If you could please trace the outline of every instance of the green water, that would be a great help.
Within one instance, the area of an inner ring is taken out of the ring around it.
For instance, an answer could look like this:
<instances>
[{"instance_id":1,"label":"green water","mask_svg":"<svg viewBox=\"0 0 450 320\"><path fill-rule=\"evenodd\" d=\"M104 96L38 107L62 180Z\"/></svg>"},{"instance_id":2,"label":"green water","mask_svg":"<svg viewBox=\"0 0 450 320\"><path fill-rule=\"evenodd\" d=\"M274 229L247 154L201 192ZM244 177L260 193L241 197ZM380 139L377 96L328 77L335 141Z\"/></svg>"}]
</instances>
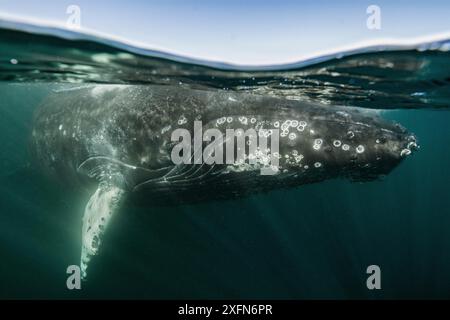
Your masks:
<instances>
[{"instance_id":1,"label":"green water","mask_svg":"<svg viewBox=\"0 0 450 320\"><path fill-rule=\"evenodd\" d=\"M116 52L97 44L76 42L2 30L0 50L0 137L2 151L0 155L0 298L288 298L368 298L450 298L450 211L448 207L450 175L450 114L447 110L450 102L450 56L448 51L378 53L328 61L323 65L300 69L265 71L227 71ZM211 202L186 206L136 208L128 205L114 219L105 235L101 251L89 267L89 279L79 291L66 289L66 267L80 262L81 218L87 200L84 194L70 193L48 182L30 168L27 147L34 110L51 91L97 82L142 84L165 83L219 90L235 90L300 99L384 109L383 116L400 122L418 137L422 149L405 161L383 180L367 183L351 183L341 179L229 201ZM380 265L382 290L367 290L366 267L373 264ZM110 62L99 59L108 50ZM394 66L385 69L386 58Z\"/></svg>"}]
</instances>

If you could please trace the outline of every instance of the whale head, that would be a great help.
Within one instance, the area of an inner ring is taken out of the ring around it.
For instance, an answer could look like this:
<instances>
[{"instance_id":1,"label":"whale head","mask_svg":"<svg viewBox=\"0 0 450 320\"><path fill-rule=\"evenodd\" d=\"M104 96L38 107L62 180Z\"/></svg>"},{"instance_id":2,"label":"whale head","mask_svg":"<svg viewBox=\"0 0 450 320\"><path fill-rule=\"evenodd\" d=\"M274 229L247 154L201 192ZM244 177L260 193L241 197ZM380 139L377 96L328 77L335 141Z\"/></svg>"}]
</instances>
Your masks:
<instances>
[{"instance_id":1,"label":"whale head","mask_svg":"<svg viewBox=\"0 0 450 320\"><path fill-rule=\"evenodd\" d=\"M371 120L371 127L367 127L363 135L354 139L354 149L350 151L348 155L352 168L348 175L351 180L358 181L366 181L375 179L387 175L405 159L415 151L419 149L417 138L400 124L377 117Z\"/></svg>"},{"instance_id":2,"label":"whale head","mask_svg":"<svg viewBox=\"0 0 450 320\"><path fill-rule=\"evenodd\" d=\"M345 177L353 181L369 181L388 174L409 155L419 148L416 137L399 124L382 118L375 113L363 111L352 108L339 108L335 110L320 110L311 110L307 118L303 112L296 120L294 113L290 115L291 119L280 122L280 170L297 171L311 175L311 171L322 178Z\"/></svg>"}]
</instances>

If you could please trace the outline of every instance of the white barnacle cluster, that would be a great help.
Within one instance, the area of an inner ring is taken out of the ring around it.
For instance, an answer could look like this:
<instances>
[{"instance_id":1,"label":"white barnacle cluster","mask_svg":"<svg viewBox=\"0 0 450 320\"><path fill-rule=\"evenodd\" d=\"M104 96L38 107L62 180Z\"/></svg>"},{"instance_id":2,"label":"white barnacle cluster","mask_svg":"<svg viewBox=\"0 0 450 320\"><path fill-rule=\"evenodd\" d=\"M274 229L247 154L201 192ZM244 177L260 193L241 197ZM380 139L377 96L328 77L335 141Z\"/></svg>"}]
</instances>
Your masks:
<instances>
[{"instance_id":1,"label":"white barnacle cluster","mask_svg":"<svg viewBox=\"0 0 450 320\"><path fill-rule=\"evenodd\" d=\"M182 125L186 123L187 123L187 118L183 115L182 114L178 120L178 125Z\"/></svg>"},{"instance_id":2,"label":"white barnacle cluster","mask_svg":"<svg viewBox=\"0 0 450 320\"><path fill-rule=\"evenodd\" d=\"M297 167L302 167L302 160L304 159L304 155L300 154L297 150L293 149L291 154L285 154L284 156L286 164Z\"/></svg>"},{"instance_id":3,"label":"white barnacle cluster","mask_svg":"<svg viewBox=\"0 0 450 320\"><path fill-rule=\"evenodd\" d=\"M260 130L264 129L264 126L269 127L270 127L270 121L264 120L260 121L258 121L254 127L254 128L256 131L260 131ZM270 131L273 133L273 130Z\"/></svg>"},{"instance_id":4,"label":"white barnacle cluster","mask_svg":"<svg viewBox=\"0 0 450 320\"><path fill-rule=\"evenodd\" d=\"M287 165L288 164L292 166L299 167L299 168L303 167L304 170L308 170L309 169L309 165L304 163L305 158L304 155L298 153L294 153L294 151L292 155L293 156L285 155L286 160L285 160ZM313 167L316 168L320 168L324 165L322 163L317 161L313 163Z\"/></svg>"},{"instance_id":5,"label":"white barnacle cluster","mask_svg":"<svg viewBox=\"0 0 450 320\"><path fill-rule=\"evenodd\" d=\"M407 156L411 154L412 153L411 148L417 148L418 146L416 142L414 141L412 141L408 143L407 147L401 150L400 155L401 156Z\"/></svg>"},{"instance_id":6,"label":"white barnacle cluster","mask_svg":"<svg viewBox=\"0 0 450 320\"><path fill-rule=\"evenodd\" d=\"M290 132L290 127L299 129L297 128L300 126L298 120L294 120L286 119L281 125L279 121L274 122L274 124L273 124L275 128L279 128L280 126L281 131L280 136L284 137L289 136L287 137L291 140L295 140L297 138L297 134L294 132ZM306 124L304 121L300 121L300 123L304 124L303 129ZM304 130L300 130L298 131L302 131Z\"/></svg>"},{"instance_id":7,"label":"white barnacle cluster","mask_svg":"<svg viewBox=\"0 0 450 320\"><path fill-rule=\"evenodd\" d=\"M344 144L339 140L334 140L333 145L338 148L341 147L342 150L345 151L349 151L351 147L350 146L350 145L344 143ZM355 147L355 149L356 153L361 154L365 152L365 148L363 145L359 145Z\"/></svg>"},{"instance_id":8,"label":"white barnacle cluster","mask_svg":"<svg viewBox=\"0 0 450 320\"><path fill-rule=\"evenodd\" d=\"M407 148L410 149L413 147L416 148L418 148L418 146L416 142L414 141L412 141L408 143Z\"/></svg>"},{"instance_id":9,"label":"white barnacle cluster","mask_svg":"<svg viewBox=\"0 0 450 320\"><path fill-rule=\"evenodd\" d=\"M259 147L257 147L255 151L248 154L248 157L245 153L243 157L244 158L236 159L233 164L227 166L227 170L223 173L236 172L241 172L246 171L259 170L264 167L271 167L271 155L269 147L263 150ZM273 156L279 158L279 153L274 151ZM247 158L250 161L246 162Z\"/></svg>"},{"instance_id":10,"label":"white barnacle cluster","mask_svg":"<svg viewBox=\"0 0 450 320\"><path fill-rule=\"evenodd\" d=\"M411 154L411 150L406 148L404 150L403 148L400 154L400 156L406 156L410 154Z\"/></svg>"},{"instance_id":11,"label":"white barnacle cluster","mask_svg":"<svg viewBox=\"0 0 450 320\"><path fill-rule=\"evenodd\" d=\"M351 148L351 146L343 141L339 139L335 139L332 143L335 148L339 148L343 150L344 151L349 151ZM359 145L355 147L356 153L361 154L365 152L365 148L363 145ZM352 139L355 137L355 133L353 131L349 130L349 132L348 130L346 136L348 139ZM376 143L380 143L379 139L377 139Z\"/></svg>"},{"instance_id":12,"label":"white barnacle cluster","mask_svg":"<svg viewBox=\"0 0 450 320\"><path fill-rule=\"evenodd\" d=\"M321 147L323 143L323 140L319 138L314 140L313 149L316 150L320 150Z\"/></svg>"},{"instance_id":13,"label":"white barnacle cluster","mask_svg":"<svg viewBox=\"0 0 450 320\"><path fill-rule=\"evenodd\" d=\"M301 162L304 158L305 157L301 154L297 154L299 155L295 155L294 158L295 162L301 166Z\"/></svg>"},{"instance_id":14,"label":"white barnacle cluster","mask_svg":"<svg viewBox=\"0 0 450 320\"><path fill-rule=\"evenodd\" d=\"M238 119L241 124L246 125L247 125L248 121L247 117L244 116L240 116Z\"/></svg>"},{"instance_id":15,"label":"white barnacle cluster","mask_svg":"<svg viewBox=\"0 0 450 320\"><path fill-rule=\"evenodd\" d=\"M300 121L297 127L297 130L301 132L304 131L307 125L307 122L303 121Z\"/></svg>"},{"instance_id":16,"label":"white barnacle cluster","mask_svg":"<svg viewBox=\"0 0 450 320\"><path fill-rule=\"evenodd\" d=\"M226 117L222 117L216 120L216 124L219 125L224 124L227 120L227 118Z\"/></svg>"},{"instance_id":17,"label":"white barnacle cluster","mask_svg":"<svg viewBox=\"0 0 450 320\"><path fill-rule=\"evenodd\" d=\"M279 152L274 152L273 151L272 156L278 159L282 158L281 157L281 154L280 156Z\"/></svg>"},{"instance_id":18,"label":"white barnacle cluster","mask_svg":"<svg viewBox=\"0 0 450 320\"><path fill-rule=\"evenodd\" d=\"M273 134L273 130L271 129L266 129L262 128L258 130L258 136L260 137L264 137L266 138L272 135Z\"/></svg>"},{"instance_id":19,"label":"white barnacle cluster","mask_svg":"<svg viewBox=\"0 0 450 320\"><path fill-rule=\"evenodd\" d=\"M257 147L255 152L256 162L264 166L268 166L270 162L271 158L269 152L268 154L267 150L262 151L260 147Z\"/></svg>"}]
</instances>

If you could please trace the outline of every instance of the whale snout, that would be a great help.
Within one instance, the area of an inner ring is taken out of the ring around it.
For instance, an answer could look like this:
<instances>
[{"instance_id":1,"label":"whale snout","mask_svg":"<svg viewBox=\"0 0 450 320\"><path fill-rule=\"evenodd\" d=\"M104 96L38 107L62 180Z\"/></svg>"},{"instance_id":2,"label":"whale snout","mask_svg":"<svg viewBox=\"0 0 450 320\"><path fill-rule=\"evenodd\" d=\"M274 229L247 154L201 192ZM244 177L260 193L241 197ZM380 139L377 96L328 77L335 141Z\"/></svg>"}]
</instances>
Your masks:
<instances>
[{"instance_id":1,"label":"whale snout","mask_svg":"<svg viewBox=\"0 0 450 320\"><path fill-rule=\"evenodd\" d=\"M379 176L384 176L388 174L402 162L407 157L419 149L419 144L415 135L399 124L382 118L373 118L372 121L365 131L360 129L361 136L355 136L351 145L359 145L354 151L349 154L350 160L354 165L353 169L350 175L354 180L361 181L365 181L375 179Z\"/></svg>"},{"instance_id":2,"label":"whale snout","mask_svg":"<svg viewBox=\"0 0 450 320\"><path fill-rule=\"evenodd\" d=\"M411 153L420 149L416 136L414 134L410 134L406 136L406 137L402 142L402 149L400 153L400 155L401 157L410 155Z\"/></svg>"},{"instance_id":3,"label":"whale snout","mask_svg":"<svg viewBox=\"0 0 450 320\"><path fill-rule=\"evenodd\" d=\"M420 149L420 147L416 136L405 128L399 124L395 123L394 128L387 137L390 140L386 147L386 152L390 154L394 158L400 160L410 155L414 152ZM377 140L377 142L387 142L385 137L384 141Z\"/></svg>"}]
</instances>

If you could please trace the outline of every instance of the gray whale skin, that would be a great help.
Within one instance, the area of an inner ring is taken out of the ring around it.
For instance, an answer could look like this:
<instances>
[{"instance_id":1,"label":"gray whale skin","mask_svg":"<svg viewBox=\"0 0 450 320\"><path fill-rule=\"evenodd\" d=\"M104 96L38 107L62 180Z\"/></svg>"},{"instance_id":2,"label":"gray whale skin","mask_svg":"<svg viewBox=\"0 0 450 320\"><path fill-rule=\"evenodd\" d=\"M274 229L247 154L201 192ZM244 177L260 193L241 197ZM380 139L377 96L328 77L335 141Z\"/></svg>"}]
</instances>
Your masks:
<instances>
[{"instance_id":1,"label":"gray whale skin","mask_svg":"<svg viewBox=\"0 0 450 320\"><path fill-rule=\"evenodd\" d=\"M387 174L414 150L418 148L415 137L398 124L384 120L372 112L352 107L343 107L288 100L253 94L224 91L196 90L171 86L93 85L57 92L49 96L36 111L31 138L31 152L40 169L64 184L86 189L90 194L84 213L82 231L81 270L84 279L89 261L99 250L102 235L113 214L125 200L143 204L170 204L232 198L279 188L287 188L334 178L348 178L354 181L368 181ZM261 163L251 165L242 162L229 164L174 164L171 157L172 148L179 142L171 140L173 131L178 128L187 129L194 138L194 121L201 121L203 132L212 127L224 132L228 129L253 129L257 131L272 128L280 133L277 157L279 161L277 174L261 175Z\"/></svg>"}]
</instances>

